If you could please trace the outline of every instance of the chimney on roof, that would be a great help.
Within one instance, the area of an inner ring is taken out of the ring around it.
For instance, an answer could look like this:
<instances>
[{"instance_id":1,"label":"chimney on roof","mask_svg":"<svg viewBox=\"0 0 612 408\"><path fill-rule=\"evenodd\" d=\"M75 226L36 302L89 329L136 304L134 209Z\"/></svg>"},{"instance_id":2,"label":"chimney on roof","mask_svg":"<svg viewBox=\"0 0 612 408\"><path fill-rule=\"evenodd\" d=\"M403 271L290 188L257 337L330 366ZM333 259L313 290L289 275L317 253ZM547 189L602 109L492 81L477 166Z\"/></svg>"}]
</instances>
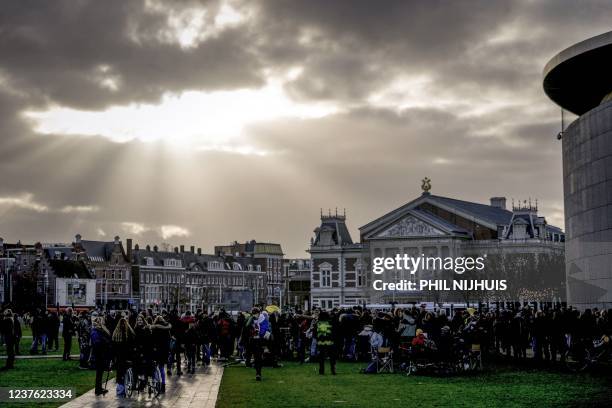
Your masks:
<instances>
[{"instance_id":1,"label":"chimney on roof","mask_svg":"<svg viewBox=\"0 0 612 408\"><path fill-rule=\"evenodd\" d=\"M185 252L185 248L184 245L180 245L180 252L183 253Z\"/></svg>"},{"instance_id":2,"label":"chimney on roof","mask_svg":"<svg viewBox=\"0 0 612 408\"><path fill-rule=\"evenodd\" d=\"M197 248L197 253L198 255L202 255L202 249L201 248Z\"/></svg>"},{"instance_id":3,"label":"chimney on roof","mask_svg":"<svg viewBox=\"0 0 612 408\"><path fill-rule=\"evenodd\" d=\"M75 243L80 244L81 242L82 237L81 234L76 234L75 239Z\"/></svg>"},{"instance_id":4,"label":"chimney on roof","mask_svg":"<svg viewBox=\"0 0 612 408\"><path fill-rule=\"evenodd\" d=\"M158 247L156 244L153 248L154 253L155 252L158 252Z\"/></svg>"},{"instance_id":5,"label":"chimney on roof","mask_svg":"<svg viewBox=\"0 0 612 408\"><path fill-rule=\"evenodd\" d=\"M506 197L491 197L490 200L490 206L502 209L506 210Z\"/></svg>"},{"instance_id":6,"label":"chimney on roof","mask_svg":"<svg viewBox=\"0 0 612 408\"><path fill-rule=\"evenodd\" d=\"M133 239L129 238L127 239L126 240L126 256L128 260L128 262L131 262L132 260L132 240Z\"/></svg>"},{"instance_id":7,"label":"chimney on roof","mask_svg":"<svg viewBox=\"0 0 612 408\"><path fill-rule=\"evenodd\" d=\"M195 246L191 245L193 246L190 246L190 251L193 255L195 252Z\"/></svg>"}]
</instances>

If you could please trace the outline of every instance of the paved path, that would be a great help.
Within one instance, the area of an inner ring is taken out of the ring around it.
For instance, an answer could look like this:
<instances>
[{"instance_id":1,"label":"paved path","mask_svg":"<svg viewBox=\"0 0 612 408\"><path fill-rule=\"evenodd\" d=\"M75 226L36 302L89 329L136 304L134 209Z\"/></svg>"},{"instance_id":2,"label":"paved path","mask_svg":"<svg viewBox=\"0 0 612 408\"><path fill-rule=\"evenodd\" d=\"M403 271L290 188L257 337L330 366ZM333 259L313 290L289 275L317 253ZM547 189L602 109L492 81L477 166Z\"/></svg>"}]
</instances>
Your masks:
<instances>
[{"instance_id":1,"label":"paved path","mask_svg":"<svg viewBox=\"0 0 612 408\"><path fill-rule=\"evenodd\" d=\"M145 394L139 396L135 394L130 399L120 399L115 396L115 381L109 381L108 386L109 393L103 397L96 397L93 389L81 396L65 404L60 408L76 408L85 407L106 408L149 407L204 408L214 408L216 403L219 388L223 372L223 367L213 362L208 368L198 367L195 375L188 375L184 374L180 377L174 375L166 380L166 393L157 398L150 398Z\"/></svg>"}]
</instances>

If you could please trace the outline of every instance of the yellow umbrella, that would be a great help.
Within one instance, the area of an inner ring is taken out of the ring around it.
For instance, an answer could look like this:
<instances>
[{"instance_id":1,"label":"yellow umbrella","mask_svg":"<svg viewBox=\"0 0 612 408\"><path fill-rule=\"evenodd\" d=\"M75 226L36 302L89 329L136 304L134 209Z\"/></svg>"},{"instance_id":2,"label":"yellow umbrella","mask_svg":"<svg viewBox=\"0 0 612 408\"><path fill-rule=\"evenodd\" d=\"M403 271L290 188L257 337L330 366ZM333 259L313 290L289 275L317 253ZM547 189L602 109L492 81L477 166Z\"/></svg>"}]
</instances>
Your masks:
<instances>
[{"instance_id":1,"label":"yellow umbrella","mask_svg":"<svg viewBox=\"0 0 612 408\"><path fill-rule=\"evenodd\" d=\"M269 305L265 307L265 310L269 313L279 312L280 310L280 308L278 306L274 305Z\"/></svg>"},{"instance_id":2,"label":"yellow umbrella","mask_svg":"<svg viewBox=\"0 0 612 408\"><path fill-rule=\"evenodd\" d=\"M467 308L467 311L470 316L473 316L476 310L475 309L470 307L471 308Z\"/></svg>"}]
</instances>

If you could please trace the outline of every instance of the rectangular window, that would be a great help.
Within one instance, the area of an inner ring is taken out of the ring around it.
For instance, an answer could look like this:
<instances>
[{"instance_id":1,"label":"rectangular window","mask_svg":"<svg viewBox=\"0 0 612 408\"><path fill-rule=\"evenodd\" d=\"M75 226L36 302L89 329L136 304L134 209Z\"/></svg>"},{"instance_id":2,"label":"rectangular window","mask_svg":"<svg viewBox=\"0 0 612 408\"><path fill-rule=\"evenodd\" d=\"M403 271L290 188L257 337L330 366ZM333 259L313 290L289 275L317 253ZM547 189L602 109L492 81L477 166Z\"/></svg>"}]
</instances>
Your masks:
<instances>
[{"instance_id":1,"label":"rectangular window","mask_svg":"<svg viewBox=\"0 0 612 408\"><path fill-rule=\"evenodd\" d=\"M362 268L359 268L357 271L357 285L358 287L362 287L366 285L366 278L365 273Z\"/></svg>"},{"instance_id":2,"label":"rectangular window","mask_svg":"<svg viewBox=\"0 0 612 408\"><path fill-rule=\"evenodd\" d=\"M331 287L331 271L329 270L322 270L321 273L320 284L321 282L321 287Z\"/></svg>"}]
</instances>

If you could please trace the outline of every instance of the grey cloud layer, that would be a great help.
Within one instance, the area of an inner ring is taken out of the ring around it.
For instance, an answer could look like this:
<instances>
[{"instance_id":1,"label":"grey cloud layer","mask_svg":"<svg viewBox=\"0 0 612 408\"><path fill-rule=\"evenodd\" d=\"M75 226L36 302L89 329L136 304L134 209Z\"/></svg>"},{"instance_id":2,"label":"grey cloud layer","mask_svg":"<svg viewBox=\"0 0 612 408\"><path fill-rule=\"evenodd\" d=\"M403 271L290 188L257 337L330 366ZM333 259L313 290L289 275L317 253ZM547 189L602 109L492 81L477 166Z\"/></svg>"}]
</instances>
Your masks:
<instances>
[{"instance_id":1,"label":"grey cloud layer","mask_svg":"<svg viewBox=\"0 0 612 408\"><path fill-rule=\"evenodd\" d=\"M538 196L558 224L561 202L560 151L552 136L558 131L558 110L542 95L540 74L545 61L567 45L609 29L609 1L421 2L321 1L231 1L232 7L250 17L246 22L225 29L187 49L168 40L168 18L194 7L208 7L207 24L221 6L220 1L154 2L154 8L141 1L4 1L0 8L0 197L20 197L27 192L50 208L97 206L100 211L52 216L22 208L0 213L0 236L13 240L66 240L77 232L94 238L100 228L110 236L121 232L122 222L185 227L191 236L170 238L195 242L211 251L214 243L255 238L281 242L289 255L302 256L321 207L348 207L350 225L354 228L419 194L418 180L427 174L434 182L434 193L484 201L489 195ZM161 145L136 142L118 145L100 137L44 136L34 134L20 112L56 104L90 111L133 102L156 102L166 92L252 88L262 86L267 70L277 72L297 65L303 68L302 75L284 85L288 95L300 101L326 100L338 105L344 112L318 120L281 120L259 124L246 130L253 145L279 153L263 158L212 152L190 153L165 151ZM423 106L399 110L391 106L373 106L368 98L398 77L426 76ZM161 238L154 227L137 238L153 243ZM105 76L117 82L116 89L99 85ZM465 116L467 110L490 106L490 110ZM437 105L436 97L449 103Z\"/></svg>"}]
</instances>

